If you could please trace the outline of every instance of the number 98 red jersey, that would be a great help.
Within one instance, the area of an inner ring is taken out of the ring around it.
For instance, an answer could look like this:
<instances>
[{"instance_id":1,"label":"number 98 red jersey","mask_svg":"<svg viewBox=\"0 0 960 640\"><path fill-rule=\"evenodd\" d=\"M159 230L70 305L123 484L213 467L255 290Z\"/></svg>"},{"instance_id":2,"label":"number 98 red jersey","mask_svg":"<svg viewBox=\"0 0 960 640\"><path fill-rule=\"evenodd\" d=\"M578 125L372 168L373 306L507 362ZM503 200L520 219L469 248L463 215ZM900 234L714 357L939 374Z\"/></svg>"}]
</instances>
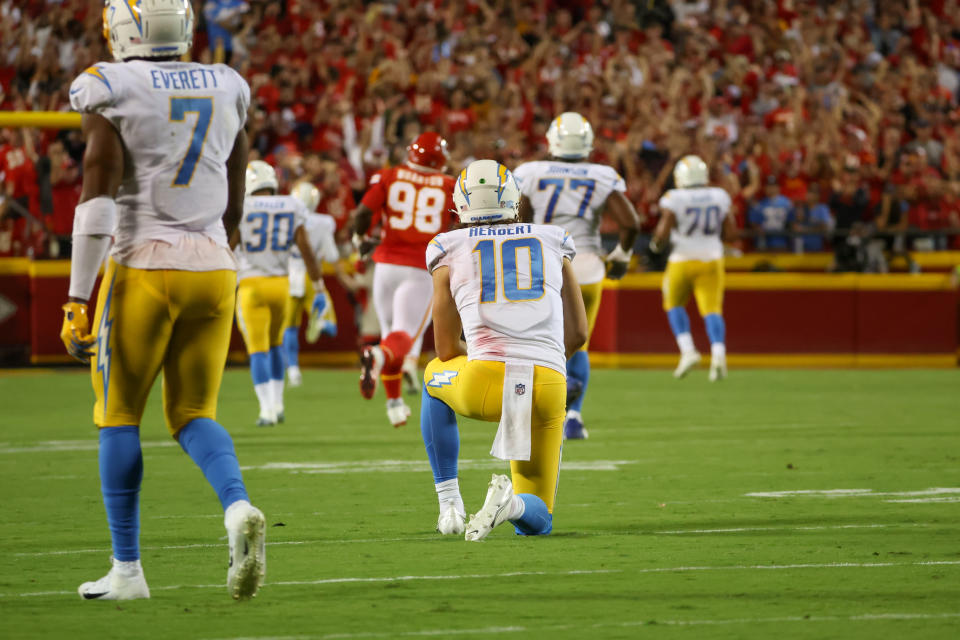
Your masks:
<instances>
[{"instance_id":1,"label":"number 98 red jersey","mask_svg":"<svg viewBox=\"0 0 960 640\"><path fill-rule=\"evenodd\" d=\"M405 166L398 166L379 171L370 178L370 185L361 202L373 212L371 227L381 226L381 241L372 256L373 262L410 266L426 270L424 255L431 238L448 230L454 206L452 196L455 178L443 174Z\"/></svg>"}]
</instances>

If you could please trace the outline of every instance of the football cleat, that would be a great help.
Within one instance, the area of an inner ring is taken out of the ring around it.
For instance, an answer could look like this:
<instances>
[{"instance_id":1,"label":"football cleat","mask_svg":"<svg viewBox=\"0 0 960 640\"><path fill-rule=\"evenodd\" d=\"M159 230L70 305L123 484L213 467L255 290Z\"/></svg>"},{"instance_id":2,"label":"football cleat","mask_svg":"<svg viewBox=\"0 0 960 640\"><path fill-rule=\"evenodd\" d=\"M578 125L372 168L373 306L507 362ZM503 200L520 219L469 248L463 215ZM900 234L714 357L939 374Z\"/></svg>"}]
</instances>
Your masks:
<instances>
[{"instance_id":1,"label":"football cleat","mask_svg":"<svg viewBox=\"0 0 960 640\"><path fill-rule=\"evenodd\" d=\"M78 589L80 596L86 600L122 600L145 599L150 598L150 593L142 569L140 560L124 562L111 558L112 566L107 575L98 580L81 584Z\"/></svg>"},{"instance_id":2,"label":"football cleat","mask_svg":"<svg viewBox=\"0 0 960 640\"><path fill-rule=\"evenodd\" d=\"M256 427L271 427L277 425L277 419L275 415L269 416L260 415L256 423Z\"/></svg>"},{"instance_id":3,"label":"football cleat","mask_svg":"<svg viewBox=\"0 0 960 640\"><path fill-rule=\"evenodd\" d=\"M291 387L300 387L302 384L302 372L298 366L295 365L287 368L287 378L288 382Z\"/></svg>"},{"instance_id":4,"label":"football cleat","mask_svg":"<svg viewBox=\"0 0 960 640\"><path fill-rule=\"evenodd\" d=\"M396 428L405 425L412 412L412 411L404 402L401 398L387 399L387 416L391 423Z\"/></svg>"},{"instance_id":5,"label":"football cleat","mask_svg":"<svg viewBox=\"0 0 960 640\"><path fill-rule=\"evenodd\" d=\"M279 411L276 415L276 422L277 424L281 424L285 422L285 415L283 411Z\"/></svg>"},{"instance_id":6,"label":"football cleat","mask_svg":"<svg viewBox=\"0 0 960 640\"><path fill-rule=\"evenodd\" d=\"M384 362L384 356L379 346L364 347L361 357L361 361L362 371L360 379L360 387L361 395L367 399L372 399L375 394L381 369Z\"/></svg>"},{"instance_id":7,"label":"football cleat","mask_svg":"<svg viewBox=\"0 0 960 640\"><path fill-rule=\"evenodd\" d=\"M711 362L709 374L709 380L712 382L723 379L727 377L727 367L725 357L715 358L711 358Z\"/></svg>"},{"instance_id":8,"label":"football cleat","mask_svg":"<svg viewBox=\"0 0 960 640\"><path fill-rule=\"evenodd\" d=\"M242 600L254 597L264 580L266 568L265 545L265 518L263 513L247 501L237 501L230 505L225 512L224 524L228 534L229 554L229 565L227 577L227 588L232 598Z\"/></svg>"},{"instance_id":9,"label":"football cleat","mask_svg":"<svg viewBox=\"0 0 960 640\"><path fill-rule=\"evenodd\" d=\"M479 541L484 539L494 528L507 521L511 509L514 496L512 482L508 476L500 474L493 474L491 479L483 506L477 513L471 516L465 530L465 541Z\"/></svg>"},{"instance_id":10,"label":"football cleat","mask_svg":"<svg viewBox=\"0 0 960 640\"><path fill-rule=\"evenodd\" d=\"M573 410L567 412L564 424L564 440L588 439L588 433L584 426L580 412Z\"/></svg>"},{"instance_id":11,"label":"football cleat","mask_svg":"<svg viewBox=\"0 0 960 640\"><path fill-rule=\"evenodd\" d=\"M441 535L457 535L464 534L465 530L465 513L459 512L454 504L449 504L444 508L440 514L437 522L436 529Z\"/></svg>"},{"instance_id":12,"label":"football cleat","mask_svg":"<svg viewBox=\"0 0 960 640\"><path fill-rule=\"evenodd\" d=\"M681 379L695 366L700 362L701 358L700 352L693 351L692 352L681 354L680 360L673 374L676 379Z\"/></svg>"}]
</instances>

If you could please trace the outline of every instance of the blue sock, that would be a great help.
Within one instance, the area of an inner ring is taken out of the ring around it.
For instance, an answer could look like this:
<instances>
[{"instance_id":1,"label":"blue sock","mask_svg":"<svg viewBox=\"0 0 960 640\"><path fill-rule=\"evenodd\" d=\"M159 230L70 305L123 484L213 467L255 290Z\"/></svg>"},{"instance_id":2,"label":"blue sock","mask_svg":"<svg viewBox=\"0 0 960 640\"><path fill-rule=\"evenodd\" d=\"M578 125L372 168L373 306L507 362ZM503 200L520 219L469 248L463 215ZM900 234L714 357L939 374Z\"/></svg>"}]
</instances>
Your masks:
<instances>
[{"instance_id":1,"label":"blue sock","mask_svg":"<svg viewBox=\"0 0 960 640\"><path fill-rule=\"evenodd\" d=\"M725 342L725 323L722 315L716 313L705 315L704 321L709 339L712 344Z\"/></svg>"},{"instance_id":2,"label":"blue sock","mask_svg":"<svg viewBox=\"0 0 960 640\"><path fill-rule=\"evenodd\" d=\"M685 333L690 333L690 319L684 307L674 307L667 312L668 321L675 336L678 336Z\"/></svg>"},{"instance_id":3,"label":"blue sock","mask_svg":"<svg viewBox=\"0 0 960 640\"><path fill-rule=\"evenodd\" d=\"M271 377L270 372L270 357L268 352L257 352L250 355L250 363L251 375L255 386L269 381Z\"/></svg>"},{"instance_id":4,"label":"blue sock","mask_svg":"<svg viewBox=\"0 0 960 640\"><path fill-rule=\"evenodd\" d=\"M275 346L270 348L269 354L270 378L274 380L283 380L285 376L285 368L283 350L282 346Z\"/></svg>"},{"instance_id":5,"label":"blue sock","mask_svg":"<svg viewBox=\"0 0 960 640\"><path fill-rule=\"evenodd\" d=\"M102 494L112 541L113 556L119 561L133 561L139 559L139 494L143 473L143 462L137 425L99 428L99 464Z\"/></svg>"},{"instance_id":6,"label":"blue sock","mask_svg":"<svg viewBox=\"0 0 960 640\"><path fill-rule=\"evenodd\" d=\"M237 500L249 500L242 478L231 437L221 425L208 418L197 418L192 420L180 430L177 437L180 445L184 450L202 470L209 483L214 489L224 509Z\"/></svg>"},{"instance_id":7,"label":"blue sock","mask_svg":"<svg viewBox=\"0 0 960 640\"><path fill-rule=\"evenodd\" d=\"M511 521L515 525L515 530L518 535L546 535L552 531L552 516L549 512L545 503L542 499L532 494L518 494L525 504L525 512L519 519Z\"/></svg>"},{"instance_id":8,"label":"blue sock","mask_svg":"<svg viewBox=\"0 0 960 640\"><path fill-rule=\"evenodd\" d=\"M456 416L452 409L443 402L430 396L425 386L422 393L421 414L421 433L436 483L457 478L458 470L458 460L460 444Z\"/></svg>"},{"instance_id":9,"label":"blue sock","mask_svg":"<svg viewBox=\"0 0 960 640\"><path fill-rule=\"evenodd\" d=\"M298 333L298 327L290 326L284 332L282 346L287 368L298 366L298 354L299 350Z\"/></svg>"},{"instance_id":10,"label":"blue sock","mask_svg":"<svg viewBox=\"0 0 960 640\"><path fill-rule=\"evenodd\" d=\"M579 384L579 392L568 404L567 410L581 411L588 384L590 372L589 354L585 351L577 351L567 360L567 369L568 387L572 382Z\"/></svg>"}]
</instances>

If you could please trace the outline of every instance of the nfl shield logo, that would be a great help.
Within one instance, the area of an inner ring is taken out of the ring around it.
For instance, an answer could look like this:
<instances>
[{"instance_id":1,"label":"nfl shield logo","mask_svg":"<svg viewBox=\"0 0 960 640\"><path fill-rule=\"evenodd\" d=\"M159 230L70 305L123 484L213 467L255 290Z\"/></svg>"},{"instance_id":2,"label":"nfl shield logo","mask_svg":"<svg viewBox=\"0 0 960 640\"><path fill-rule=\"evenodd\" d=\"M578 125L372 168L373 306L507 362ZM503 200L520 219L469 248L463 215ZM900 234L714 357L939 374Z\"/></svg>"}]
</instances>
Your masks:
<instances>
[{"instance_id":1,"label":"nfl shield logo","mask_svg":"<svg viewBox=\"0 0 960 640\"><path fill-rule=\"evenodd\" d=\"M516 395L524 395L525 393L525 385L521 383L519 383L515 385L515 391Z\"/></svg>"}]
</instances>

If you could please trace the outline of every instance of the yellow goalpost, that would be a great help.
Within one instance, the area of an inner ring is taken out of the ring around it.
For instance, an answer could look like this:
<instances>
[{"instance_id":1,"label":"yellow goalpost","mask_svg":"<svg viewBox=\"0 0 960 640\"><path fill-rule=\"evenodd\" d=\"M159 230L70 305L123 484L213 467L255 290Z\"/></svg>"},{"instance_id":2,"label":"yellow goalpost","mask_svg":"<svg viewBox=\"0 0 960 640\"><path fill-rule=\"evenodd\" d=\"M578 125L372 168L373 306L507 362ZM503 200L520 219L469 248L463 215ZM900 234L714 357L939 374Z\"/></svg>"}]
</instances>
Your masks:
<instances>
[{"instance_id":1,"label":"yellow goalpost","mask_svg":"<svg viewBox=\"0 0 960 640\"><path fill-rule=\"evenodd\" d=\"M39 111L0 111L0 127L17 127L40 128L69 129L80 128L81 117L79 113L73 112Z\"/></svg>"}]
</instances>

